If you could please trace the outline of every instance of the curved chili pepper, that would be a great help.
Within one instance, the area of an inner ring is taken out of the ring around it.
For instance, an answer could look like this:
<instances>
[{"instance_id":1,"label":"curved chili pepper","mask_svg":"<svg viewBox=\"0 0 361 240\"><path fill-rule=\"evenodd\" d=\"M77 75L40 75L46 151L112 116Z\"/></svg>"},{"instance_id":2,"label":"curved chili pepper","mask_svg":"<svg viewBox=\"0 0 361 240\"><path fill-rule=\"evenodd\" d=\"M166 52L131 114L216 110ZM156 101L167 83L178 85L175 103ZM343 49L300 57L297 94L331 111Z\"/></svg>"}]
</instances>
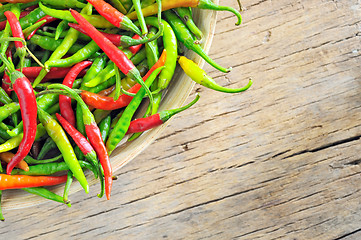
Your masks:
<instances>
[{"instance_id":1,"label":"curved chili pepper","mask_svg":"<svg viewBox=\"0 0 361 240\"><path fill-rule=\"evenodd\" d=\"M57 113L56 112L56 116L58 120L65 130L72 138L85 156L92 164L93 166L98 167L97 158L97 156L93 148L86 138L74 127L70 124L67 120Z\"/></svg>"},{"instance_id":2,"label":"curved chili pepper","mask_svg":"<svg viewBox=\"0 0 361 240\"><path fill-rule=\"evenodd\" d=\"M7 118L11 115L17 112L20 108L19 103L15 102L13 102L8 104L7 104L1 107L0 108L0 122Z\"/></svg>"},{"instance_id":3,"label":"curved chili pepper","mask_svg":"<svg viewBox=\"0 0 361 240\"><path fill-rule=\"evenodd\" d=\"M192 80L201 85L211 89L214 90L226 93L237 93L242 92L246 90L252 85L253 81L249 79L249 83L244 87L236 89L232 89L223 87L217 84L212 78L208 76L206 72L197 65L196 63L189 59L183 56L181 56L178 61L180 65L184 71Z\"/></svg>"},{"instance_id":4,"label":"curved chili pepper","mask_svg":"<svg viewBox=\"0 0 361 240\"><path fill-rule=\"evenodd\" d=\"M32 194L34 194L45 198L50 200L62 203L64 203L69 207L71 207L71 205L69 202L65 201L64 201L62 197L56 194L45 188L41 187L33 187L29 188L23 188L21 189Z\"/></svg>"},{"instance_id":5,"label":"curved chili pepper","mask_svg":"<svg viewBox=\"0 0 361 240\"><path fill-rule=\"evenodd\" d=\"M67 178L67 176L66 175L57 177L55 176L36 176L16 175L12 175L0 174L0 190L12 189L16 189L33 187L48 186L57 185L65 182Z\"/></svg>"},{"instance_id":6,"label":"curved chili pepper","mask_svg":"<svg viewBox=\"0 0 361 240\"><path fill-rule=\"evenodd\" d=\"M30 40L39 28L47 24L48 23L50 23L54 21L58 20L58 19L48 15L46 15L46 16L38 20L37 22L39 22L43 20L47 21L45 22L39 27L33 31L28 35L27 39Z\"/></svg>"},{"instance_id":7,"label":"curved chili pepper","mask_svg":"<svg viewBox=\"0 0 361 240\"><path fill-rule=\"evenodd\" d=\"M202 32L197 26L194 22L193 19L191 9L188 7L178 7L180 8L176 8L175 10L180 17L184 22L192 33L195 35L198 40L198 43L200 43L204 37Z\"/></svg>"},{"instance_id":8,"label":"curved chili pepper","mask_svg":"<svg viewBox=\"0 0 361 240\"><path fill-rule=\"evenodd\" d=\"M7 67L10 74L10 78L17 97L18 95L21 112L22 117L24 124L24 130L23 139L20 144L17 153L7 166L7 174L10 174L13 168L28 154L35 139L37 126L37 105L33 89L28 79L20 72L16 71L14 66L6 59L0 54L0 57Z\"/></svg>"},{"instance_id":9,"label":"curved chili pepper","mask_svg":"<svg viewBox=\"0 0 361 240\"><path fill-rule=\"evenodd\" d=\"M194 44L195 40L192 34L185 24L183 22L173 11L169 10L165 12L164 11L164 15L173 29L176 35L178 40L184 44L187 48L195 52L200 56L208 63L215 68L220 71L227 73L231 71L231 68L226 69L218 64L205 53L203 49L199 44Z\"/></svg>"},{"instance_id":10,"label":"curved chili pepper","mask_svg":"<svg viewBox=\"0 0 361 240\"><path fill-rule=\"evenodd\" d=\"M161 125L165 122L169 120L170 118L176 114L181 112L189 108L195 104L199 99L199 95L197 95L195 99L187 105L180 108L169 110L163 111L154 115L149 116L149 117L137 119L130 122L130 124L126 134L128 134L140 132L144 132L145 131Z\"/></svg>"},{"instance_id":11,"label":"curved chili pepper","mask_svg":"<svg viewBox=\"0 0 361 240\"><path fill-rule=\"evenodd\" d=\"M50 137L48 137L42 147L42 148L39 153L37 159L43 159L47 153L53 149L57 148L57 146L53 139Z\"/></svg>"},{"instance_id":12,"label":"curved chili pepper","mask_svg":"<svg viewBox=\"0 0 361 240\"><path fill-rule=\"evenodd\" d=\"M91 4L92 4L99 14L101 15L116 27L131 31L139 35L141 35L141 34L140 30L136 27L130 19L120 12L115 8L109 4L102 0L86 0Z\"/></svg>"},{"instance_id":13,"label":"curved chili pepper","mask_svg":"<svg viewBox=\"0 0 361 240\"><path fill-rule=\"evenodd\" d=\"M113 110L121 108L126 106L130 103L133 98L133 97L126 95L121 95L118 100L114 101L115 100L111 97L100 96L96 94L86 91L82 91L80 94L84 102L88 105L98 109L109 110ZM167 58L167 52L164 50L161 56L157 62L149 71L143 78L143 81L145 81L155 69L164 66L165 63ZM132 88L128 90L128 92L133 93L137 93L141 87L141 84L137 84L132 87Z\"/></svg>"},{"instance_id":14,"label":"curved chili pepper","mask_svg":"<svg viewBox=\"0 0 361 240\"><path fill-rule=\"evenodd\" d=\"M59 99L59 104L61 113L66 120L67 120L74 128L76 123L75 119L75 115L71 105L71 99L68 97L60 94ZM63 84L64 85L69 87L72 88L73 84L74 81L80 72L92 64L93 63L89 61L85 61L77 64L70 70L64 79Z\"/></svg>"},{"instance_id":15,"label":"curved chili pepper","mask_svg":"<svg viewBox=\"0 0 361 240\"><path fill-rule=\"evenodd\" d=\"M79 163L76 157L73 149L66 134L62 128L57 122L57 121L39 107L38 112L39 119L44 126L49 136L54 140L63 156L64 160L67 164L85 191L87 194L89 191L89 186Z\"/></svg>"},{"instance_id":16,"label":"curved chili pepper","mask_svg":"<svg viewBox=\"0 0 361 240\"><path fill-rule=\"evenodd\" d=\"M62 44L63 40L64 39L55 40L54 38L47 36L34 35L31 39L30 42L39 46L40 48L51 51L54 51ZM80 44L75 43L69 48L68 53L73 54L77 52L84 47Z\"/></svg>"},{"instance_id":17,"label":"curved chili pepper","mask_svg":"<svg viewBox=\"0 0 361 240\"><path fill-rule=\"evenodd\" d=\"M46 13L39 8L35 8L37 9L32 10L28 15L20 19L19 21L22 28L22 29L26 29L27 28L36 22L43 17L47 16L46 15Z\"/></svg>"},{"instance_id":18,"label":"curved chili pepper","mask_svg":"<svg viewBox=\"0 0 361 240\"><path fill-rule=\"evenodd\" d=\"M149 97L150 102L153 102L152 94L150 90L144 83L141 77L139 72L132 62L128 59L124 52L119 49L113 44L105 37L93 26L84 18L80 14L74 10L71 10L71 13L78 22L81 27L86 31L105 53L119 68L125 75L129 76L137 81L146 91Z\"/></svg>"},{"instance_id":19,"label":"curved chili pepper","mask_svg":"<svg viewBox=\"0 0 361 240\"><path fill-rule=\"evenodd\" d=\"M1 21L0 24L0 31L4 30L7 22L7 20L3 20L5 21ZM30 11L21 11L19 18L20 18L20 19L24 17L30 13Z\"/></svg>"},{"instance_id":20,"label":"curved chili pepper","mask_svg":"<svg viewBox=\"0 0 361 240\"><path fill-rule=\"evenodd\" d=\"M175 8L182 7L191 7L195 8L212 10L219 11L229 11L233 13L237 16L238 20L236 24L236 25L240 25L242 21L242 17L238 11L231 7L225 6L221 6L217 5L210 0L181 0L183 1L177 0L162 0L162 11L164 11ZM145 17L153 15L157 13L158 9L158 5L156 3L154 4L149 6L142 9L143 14ZM137 18L137 12L133 12L126 15L127 16L131 19L133 20Z\"/></svg>"},{"instance_id":21,"label":"curved chili pepper","mask_svg":"<svg viewBox=\"0 0 361 240\"><path fill-rule=\"evenodd\" d=\"M8 163L9 163L14 156L14 154L10 152L2 152L4 153L0 153L0 159L5 162ZM21 169L25 171L29 171L29 167L27 163L25 163L27 162L23 160L19 162L15 167Z\"/></svg>"},{"instance_id":22,"label":"curved chili pepper","mask_svg":"<svg viewBox=\"0 0 361 240\"><path fill-rule=\"evenodd\" d=\"M108 153L107 154L106 148L101 137L101 134L99 129L92 114L89 110L87 106L82 100L79 95L76 94L73 90L68 87L64 86L60 84L53 84L48 87L50 89L64 89L67 93L79 103L82 109L83 115L84 125L85 123L86 134L98 157L102 167L104 171L105 183L105 189L107 198L109 201L111 192L112 182L112 170Z\"/></svg>"},{"instance_id":23,"label":"curved chili pepper","mask_svg":"<svg viewBox=\"0 0 361 240\"><path fill-rule=\"evenodd\" d=\"M17 37L25 40L22 29L20 23L18 19L14 13L10 11L7 11L4 13L10 25L13 37ZM20 58L20 68L22 68L26 54L26 50L24 45L23 43L19 41L15 41L16 50L17 54Z\"/></svg>"},{"instance_id":24,"label":"curved chili pepper","mask_svg":"<svg viewBox=\"0 0 361 240\"><path fill-rule=\"evenodd\" d=\"M145 95L145 89L141 88L137 93L136 95L131 101L124 111L118 122L117 122L106 143L106 148L109 154L113 153L112 152L120 142L122 140L126 133L132 118L142 101ZM163 68L164 67L160 67L155 70L154 71L149 77L146 81L147 86L151 86L151 85L157 76Z\"/></svg>"}]
</instances>

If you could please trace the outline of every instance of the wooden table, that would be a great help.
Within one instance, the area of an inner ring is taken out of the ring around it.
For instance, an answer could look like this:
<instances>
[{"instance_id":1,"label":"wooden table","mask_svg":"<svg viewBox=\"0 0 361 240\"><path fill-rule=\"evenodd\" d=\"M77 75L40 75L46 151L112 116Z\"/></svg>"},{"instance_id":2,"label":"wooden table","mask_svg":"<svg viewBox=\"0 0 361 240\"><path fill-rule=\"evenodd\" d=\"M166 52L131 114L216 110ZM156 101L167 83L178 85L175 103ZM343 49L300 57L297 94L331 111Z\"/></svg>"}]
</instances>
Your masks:
<instances>
[{"instance_id":1,"label":"wooden table","mask_svg":"<svg viewBox=\"0 0 361 240\"><path fill-rule=\"evenodd\" d=\"M259 1L244 0L243 24L239 27L234 26L235 18L229 13L220 13L211 56L223 66L233 66L233 71L227 75L216 71L208 66L204 67L218 83L230 87L243 86L251 76L255 85L245 93L232 95L219 93L200 87L194 89L203 96L197 106L183 113L173 120L161 137L133 161L117 172L118 180L114 185L112 199L108 201L99 199L93 194L86 195L80 192L71 196L73 207L69 208L50 202L39 206L5 212L6 222L1 224L0 237L4 239L123 239L361 239L361 139L361 54L361 5L359 0ZM221 0L222 4L237 6L235 1ZM93 186L90 192L97 192L99 186Z\"/></svg>"}]
</instances>

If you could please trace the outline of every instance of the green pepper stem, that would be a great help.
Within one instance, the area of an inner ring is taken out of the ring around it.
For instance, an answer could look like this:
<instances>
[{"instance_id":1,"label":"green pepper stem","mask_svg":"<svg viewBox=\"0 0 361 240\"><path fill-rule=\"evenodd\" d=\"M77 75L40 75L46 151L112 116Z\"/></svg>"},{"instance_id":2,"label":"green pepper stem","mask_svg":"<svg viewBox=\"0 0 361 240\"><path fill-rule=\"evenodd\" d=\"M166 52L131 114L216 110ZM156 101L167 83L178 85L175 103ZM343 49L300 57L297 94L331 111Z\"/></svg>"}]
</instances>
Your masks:
<instances>
[{"instance_id":1,"label":"green pepper stem","mask_svg":"<svg viewBox=\"0 0 361 240\"><path fill-rule=\"evenodd\" d=\"M162 122L166 122L168 120L173 116L176 114L181 112L189 108L195 104L200 98L199 94L197 94L195 99L188 104L182 107L175 109L163 111L159 113L160 119Z\"/></svg>"}]
</instances>

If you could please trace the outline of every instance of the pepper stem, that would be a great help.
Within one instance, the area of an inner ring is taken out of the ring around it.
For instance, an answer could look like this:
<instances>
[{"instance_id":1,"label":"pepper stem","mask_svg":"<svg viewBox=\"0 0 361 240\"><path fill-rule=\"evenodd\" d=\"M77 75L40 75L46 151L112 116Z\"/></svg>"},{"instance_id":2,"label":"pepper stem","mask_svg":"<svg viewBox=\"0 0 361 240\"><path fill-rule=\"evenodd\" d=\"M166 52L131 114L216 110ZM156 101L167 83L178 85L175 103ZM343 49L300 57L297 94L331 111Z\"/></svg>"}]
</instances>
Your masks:
<instances>
[{"instance_id":1,"label":"pepper stem","mask_svg":"<svg viewBox=\"0 0 361 240\"><path fill-rule=\"evenodd\" d=\"M195 99L188 104L182 107L175 109L163 111L159 113L160 119L163 123L170 119L170 118L176 114L181 112L189 108L195 104L200 98L199 94L197 94Z\"/></svg>"},{"instance_id":2,"label":"pepper stem","mask_svg":"<svg viewBox=\"0 0 361 240\"><path fill-rule=\"evenodd\" d=\"M242 21L242 17L240 13L235 9L231 7L227 6L220 6L213 3L212 0L200 0L198 6L198 8L202 9L206 9L218 11L228 11L233 13L237 16L238 20L239 21L235 24L237 25L240 25Z\"/></svg>"}]
</instances>

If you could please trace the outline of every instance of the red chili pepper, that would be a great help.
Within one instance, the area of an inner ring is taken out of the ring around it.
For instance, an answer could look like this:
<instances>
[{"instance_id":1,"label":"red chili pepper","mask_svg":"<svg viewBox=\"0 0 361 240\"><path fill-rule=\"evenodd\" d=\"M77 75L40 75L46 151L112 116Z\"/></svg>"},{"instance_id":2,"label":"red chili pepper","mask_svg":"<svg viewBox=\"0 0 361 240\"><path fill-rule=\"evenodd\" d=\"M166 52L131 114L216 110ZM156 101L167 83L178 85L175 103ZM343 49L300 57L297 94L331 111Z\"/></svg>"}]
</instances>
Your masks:
<instances>
[{"instance_id":1,"label":"red chili pepper","mask_svg":"<svg viewBox=\"0 0 361 240\"><path fill-rule=\"evenodd\" d=\"M200 97L197 95L195 99L187 105L183 107L171 110L166 110L148 117L144 118L137 119L132 121L131 122L128 129L127 134L135 133L139 132L143 132L145 131L161 125L168 120L174 115L187 109L193 105L198 101Z\"/></svg>"},{"instance_id":2,"label":"red chili pepper","mask_svg":"<svg viewBox=\"0 0 361 240\"><path fill-rule=\"evenodd\" d=\"M139 35L141 35L140 29L136 27L130 19L120 12L115 8L113 6L102 0L86 0L91 4L92 4L97 11L101 15L116 27L126 29L124 30L129 30Z\"/></svg>"},{"instance_id":3,"label":"red chili pepper","mask_svg":"<svg viewBox=\"0 0 361 240\"><path fill-rule=\"evenodd\" d=\"M46 22L41 25L41 26L36 29L31 33L30 34L27 38L29 41L31 38L36 32L39 28L47 24L48 23L50 23L58 19L58 18L53 17L48 15L46 15L46 16L38 20L36 23L41 21L46 20Z\"/></svg>"},{"instance_id":4,"label":"red chili pepper","mask_svg":"<svg viewBox=\"0 0 361 240\"><path fill-rule=\"evenodd\" d=\"M71 99L68 97L60 94L59 99L59 104L61 113L64 118L74 127L76 126L76 120L74 112L71 105ZM71 88L72 88L74 82L79 73L86 68L92 64L92 62L90 61L83 61L73 66L66 76L63 81L63 85L67 86Z\"/></svg>"},{"instance_id":5,"label":"red chili pepper","mask_svg":"<svg viewBox=\"0 0 361 240\"><path fill-rule=\"evenodd\" d=\"M35 139L37 126L37 104L35 96L34 91L30 82L22 72L16 71L12 63L9 62L4 56L0 55L1 60L5 63L10 74L10 78L13 88L15 92L18 97L20 106L23 123L24 130L23 131L23 138L20 144L17 152L10 162L7 166L7 174L10 174L13 168L22 160L27 156Z\"/></svg>"},{"instance_id":6,"label":"red chili pepper","mask_svg":"<svg viewBox=\"0 0 361 240\"><path fill-rule=\"evenodd\" d=\"M87 159L88 159L96 166L98 165L97 160L97 156L94 150L94 149L85 137L75 128L63 117L60 114L56 113L56 116L60 123L68 134L70 135L80 149Z\"/></svg>"},{"instance_id":7,"label":"red chili pepper","mask_svg":"<svg viewBox=\"0 0 361 240\"><path fill-rule=\"evenodd\" d=\"M41 82L45 82L54 79L60 79L64 78L71 69L71 67L66 68L62 68L55 67L51 68L49 73L47 73L47 74ZM22 69L22 73L28 78L30 82L33 82L34 80L39 74L42 69L42 67L26 67ZM9 94L10 94L12 90L10 87L10 83L11 83L8 75L4 74L2 86L5 91ZM85 70L82 70L78 76L84 76L86 72ZM18 72L21 69L17 69Z\"/></svg>"},{"instance_id":8,"label":"red chili pepper","mask_svg":"<svg viewBox=\"0 0 361 240\"><path fill-rule=\"evenodd\" d=\"M97 94L86 91L82 91L80 94L83 100L86 104L90 106L98 109L109 110L113 110L121 108L126 106L130 103L133 98L134 97L130 96L124 94L120 96L118 100L114 101L115 100L111 97L101 96ZM159 59L143 78L143 81L147 80L147 79L154 70L160 67L164 66L166 59L166 50L162 50L164 51ZM137 93L141 87L141 85L136 83L133 87L128 90L128 92L133 93Z\"/></svg>"},{"instance_id":9,"label":"red chili pepper","mask_svg":"<svg viewBox=\"0 0 361 240\"><path fill-rule=\"evenodd\" d=\"M16 175L12 175L0 174L0 190L13 189L26 188L33 187L48 186L57 185L66 182L67 178L67 175L61 176L38 176Z\"/></svg>"},{"instance_id":10,"label":"red chili pepper","mask_svg":"<svg viewBox=\"0 0 361 240\"><path fill-rule=\"evenodd\" d=\"M123 41L122 40L123 35L113 34L110 33L100 32L116 46L121 46ZM87 32L78 24L70 23L68 23L69 26L86 35L89 36ZM138 44L140 45L130 46L129 49L133 54L133 55L137 53L141 48L143 44ZM135 34L132 38L136 40L138 40L142 39L139 35Z\"/></svg>"},{"instance_id":11,"label":"red chili pepper","mask_svg":"<svg viewBox=\"0 0 361 240\"><path fill-rule=\"evenodd\" d=\"M23 32L19 21L14 13L10 11L6 11L4 14L6 17L9 23L12 33L13 37L17 37L25 40ZM25 47L23 43L19 41L15 41L15 47L17 48L17 52L21 60L21 65L22 65L26 55L26 51Z\"/></svg>"},{"instance_id":12,"label":"red chili pepper","mask_svg":"<svg viewBox=\"0 0 361 240\"><path fill-rule=\"evenodd\" d=\"M142 79L138 70L134 65L130 59L128 59L124 52L119 49L113 44L82 16L78 12L74 10L70 10L73 16L79 24L87 33L98 45L105 53L109 57L111 61L113 61L120 70L122 72L126 75L130 77L131 79L135 79L146 91L149 97L150 102L153 103L153 99L152 94L148 87L147 87Z\"/></svg>"},{"instance_id":13,"label":"red chili pepper","mask_svg":"<svg viewBox=\"0 0 361 240\"><path fill-rule=\"evenodd\" d=\"M1 21L0 24L0 31L5 29L7 21L8 20L3 20L5 21ZM32 11L22 11L20 14L19 20L20 19L23 17L24 17L30 13Z\"/></svg>"}]
</instances>

